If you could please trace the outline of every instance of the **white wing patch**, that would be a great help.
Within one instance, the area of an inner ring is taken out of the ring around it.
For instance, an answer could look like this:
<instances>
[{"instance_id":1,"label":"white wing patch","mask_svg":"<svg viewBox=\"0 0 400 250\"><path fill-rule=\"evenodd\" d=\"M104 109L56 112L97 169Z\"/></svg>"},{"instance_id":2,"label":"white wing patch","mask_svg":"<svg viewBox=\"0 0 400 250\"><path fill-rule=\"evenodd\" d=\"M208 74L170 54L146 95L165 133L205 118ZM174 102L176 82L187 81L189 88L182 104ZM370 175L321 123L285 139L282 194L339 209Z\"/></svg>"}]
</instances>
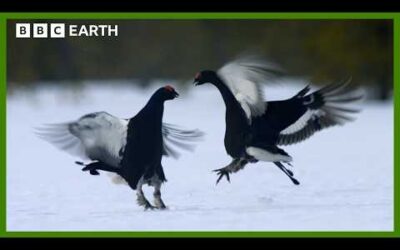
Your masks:
<instances>
[{"instance_id":1,"label":"white wing patch","mask_svg":"<svg viewBox=\"0 0 400 250\"><path fill-rule=\"evenodd\" d=\"M307 110L297 121L286 128L279 133L282 134L291 134L301 130L302 129L307 125L307 123L309 120L316 112L315 112L311 110Z\"/></svg>"},{"instance_id":2,"label":"white wing patch","mask_svg":"<svg viewBox=\"0 0 400 250\"><path fill-rule=\"evenodd\" d=\"M247 98L241 93L236 93L235 98L237 99L245 113L247 118L251 120L252 114L251 108L249 104L248 98Z\"/></svg>"},{"instance_id":3,"label":"white wing patch","mask_svg":"<svg viewBox=\"0 0 400 250\"><path fill-rule=\"evenodd\" d=\"M288 155L285 155L277 153L275 154L268 151L264 149L256 147L249 147L247 148L246 149L246 153L254 157L258 160L262 161L271 162L281 161L286 162L290 162L292 161L292 157Z\"/></svg>"},{"instance_id":4,"label":"white wing patch","mask_svg":"<svg viewBox=\"0 0 400 250\"><path fill-rule=\"evenodd\" d=\"M262 83L268 82L280 69L274 65L253 57L244 57L235 60L223 66L217 73L229 88L244 110L248 118L259 116L265 112L266 104L261 86Z\"/></svg>"},{"instance_id":5,"label":"white wing patch","mask_svg":"<svg viewBox=\"0 0 400 250\"><path fill-rule=\"evenodd\" d=\"M47 141L58 148L86 160L94 160L101 161L113 167L120 167L120 163L122 159L126 144L128 127L129 120L121 119L104 112L97 112L85 115L76 121L59 124L50 124L36 129L36 134L41 138ZM178 126L166 123L163 123L162 127L164 155L179 158L179 149L191 151L194 150L195 142L202 139L204 133L196 129L191 130L179 128Z\"/></svg>"},{"instance_id":6,"label":"white wing patch","mask_svg":"<svg viewBox=\"0 0 400 250\"><path fill-rule=\"evenodd\" d=\"M89 159L102 161L114 167L118 167L121 160L123 151L126 144L127 130L128 121L126 120L115 117L105 112L97 112L82 116L78 121L61 124L50 125L47 127L39 128L37 134L42 138L59 148L73 154ZM79 151L75 153L68 149L72 147L79 148ZM71 142L65 145L65 141L69 141Z\"/></svg>"},{"instance_id":7,"label":"white wing patch","mask_svg":"<svg viewBox=\"0 0 400 250\"><path fill-rule=\"evenodd\" d=\"M36 129L35 133L39 138L43 139L59 149L65 151L70 154L77 156L85 160L90 160L86 153L85 148L80 139L71 134L68 127L70 123L63 123L61 124L48 124L42 127Z\"/></svg>"}]
</instances>

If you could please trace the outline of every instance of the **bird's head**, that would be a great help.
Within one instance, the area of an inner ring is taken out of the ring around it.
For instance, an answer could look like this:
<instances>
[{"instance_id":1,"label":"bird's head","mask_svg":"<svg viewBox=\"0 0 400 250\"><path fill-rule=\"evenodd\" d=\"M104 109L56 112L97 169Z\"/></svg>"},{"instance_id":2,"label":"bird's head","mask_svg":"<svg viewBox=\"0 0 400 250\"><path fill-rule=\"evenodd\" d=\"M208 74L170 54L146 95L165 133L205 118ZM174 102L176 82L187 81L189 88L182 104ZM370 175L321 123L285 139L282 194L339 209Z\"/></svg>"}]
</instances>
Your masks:
<instances>
[{"instance_id":1,"label":"bird's head","mask_svg":"<svg viewBox=\"0 0 400 250\"><path fill-rule=\"evenodd\" d=\"M177 98L179 95L174 88L170 85L165 85L167 86L162 87L157 91L160 97L164 100L171 100Z\"/></svg>"},{"instance_id":2,"label":"bird's head","mask_svg":"<svg viewBox=\"0 0 400 250\"><path fill-rule=\"evenodd\" d=\"M205 83L213 83L218 80L218 77L216 72L211 70L204 70L202 71L197 73L195 76L193 83L196 86L201 85Z\"/></svg>"}]
</instances>

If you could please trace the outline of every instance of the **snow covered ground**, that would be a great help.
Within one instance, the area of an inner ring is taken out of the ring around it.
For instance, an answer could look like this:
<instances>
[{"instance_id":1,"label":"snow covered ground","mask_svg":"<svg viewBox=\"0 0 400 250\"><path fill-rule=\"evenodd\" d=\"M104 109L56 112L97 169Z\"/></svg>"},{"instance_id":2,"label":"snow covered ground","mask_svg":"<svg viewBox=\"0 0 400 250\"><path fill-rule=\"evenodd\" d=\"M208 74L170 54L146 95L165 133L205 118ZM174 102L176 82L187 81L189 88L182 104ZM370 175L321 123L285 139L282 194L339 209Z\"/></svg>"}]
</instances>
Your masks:
<instances>
[{"instance_id":1,"label":"snow covered ground","mask_svg":"<svg viewBox=\"0 0 400 250\"><path fill-rule=\"evenodd\" d=\"M213 86L200 86L188 92L181 91L181 98L167 103L165 109L164 121L190 128L198 128L206 132L206 136L194 153L183 153L179 160L164 158L163 163L168 181L162 188L163 198L169 209L165 211L145 211L137 205L135 193L127 186L113 184L106 173L95 177L83 172L73 162L78 159L58 150L33 134L33 128L44 123L54 123L72 120L86 113L103 110L120 117L130 117L140 110L157 86L144 90L122 85L109 85L103 86L89 85L81 89L39 88L32 92L18 91L9 96L7 102L7 231L72 230L261 230L265 231L308 230L331 230L393 231L393 103L365 103L356 121L343 127L330 128L317 134L306 142L284 148L294 157L293 170L301 185L296 186L271 163L250 164L245 170L231 176L231 184L223 180L219 185L215 186L216 176L212 170L226 165L230 161L223 146L225 108L219 93ZM266 96L272 99L286 98L298 91L301 86L282 85L266 89ZM150 200L152 191L149 187L146 194Z\"/></svg>"}]
</instances>

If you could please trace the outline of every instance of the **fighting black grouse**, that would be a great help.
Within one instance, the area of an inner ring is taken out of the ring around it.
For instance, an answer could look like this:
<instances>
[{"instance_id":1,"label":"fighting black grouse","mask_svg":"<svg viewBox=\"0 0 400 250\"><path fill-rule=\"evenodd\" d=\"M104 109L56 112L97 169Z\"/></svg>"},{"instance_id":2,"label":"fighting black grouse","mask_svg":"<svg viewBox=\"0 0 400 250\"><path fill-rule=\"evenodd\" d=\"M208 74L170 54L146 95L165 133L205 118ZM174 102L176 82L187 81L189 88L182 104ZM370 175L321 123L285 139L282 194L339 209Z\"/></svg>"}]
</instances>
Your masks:
<instances>
[{"instance_id":1,"label":"fighting black grouse","mask_svg":"<svg viewBox=\"0 0 400 250\"><path fill-rule=\"evenodd\" d=\"M92 161L87 164L80 162L75 163L84 166L83 171L88 171L93 175L98 175L100 170L116 173L118 178L122 178L132 189L136 190L138 204L146 208L157 208L162 209L167 208L161 198L161 186L166 180L161 162L163 155L176 158L178 154L174 146L186 150L194 148L193 142L201 137L202 133L198 130L183 130L173 125L162 122L165 101L175 99L179 95L172 86L168 85L157 90L137 115L130 119L121 119L105 112L96 112L85 115L76 121L59 124L51 124L37 129L37 135L61 149ZM145 183L154 187L154 206L145 198L142 187Z\"/></svg>"},{"instance_id":2,"label":"fighting black grouse","mask_svg":"<svg viewBox=\"0 0 400 250\"><path fill-rule=\"evenodd\" d=\"M204 70L196 74L193 84L198 85L210 83L216 87L221 94L226 107L226 114L225 118L226 126L224 142L226 151L233 159L231 163L223 168L215 170L219 176L217 184L224 175L230 182L230 174L244 168L246 164L261 161L272 162L291 179L294 184L300 184L293 176L293 172L285 167L283 162L291 166L292 157L278 146L294 144L307 139L316 132L329 127L343 124L354 119L351 114L360 111L347 106L361 100L363 96L362 91L349 85L350 80L329 84L310 94L310 85L304 88L291 98L286 100L265 102L261 84L267 82L282 73L279 68L257 57L241 57L228 63L217 71L209 70Z\"/></svg>"}]
</instances>

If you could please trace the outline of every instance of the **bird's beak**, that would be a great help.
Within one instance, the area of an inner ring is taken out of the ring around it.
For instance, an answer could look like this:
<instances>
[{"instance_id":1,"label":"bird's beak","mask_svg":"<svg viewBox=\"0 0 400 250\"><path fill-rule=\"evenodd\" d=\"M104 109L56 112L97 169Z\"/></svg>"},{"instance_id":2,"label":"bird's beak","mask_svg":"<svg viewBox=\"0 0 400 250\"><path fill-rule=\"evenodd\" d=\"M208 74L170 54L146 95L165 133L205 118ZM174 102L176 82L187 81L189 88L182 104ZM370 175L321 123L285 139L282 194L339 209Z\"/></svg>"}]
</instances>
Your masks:
<instances>
[{"instance_id":1,"label":"bird's beak","mask_svg":"<svg viewBox=\"0 0 400 250\"><path fill-rule=\"evenodd\" d=\"M199 83L198 80L195 79L193 82L193 84L194 86L198 86Z\"/></svg>"},{"instance_id":2,"label":"bird's beak","mask_svg":"<svg viewBox=\"0 0 400 250\"><path fill-rule=\"evenodd\" d=\"M174 93L174 98L178 98L179 96L179 95L175 90L174 92L173 95Z\"/></svg>"}]
</instances>

